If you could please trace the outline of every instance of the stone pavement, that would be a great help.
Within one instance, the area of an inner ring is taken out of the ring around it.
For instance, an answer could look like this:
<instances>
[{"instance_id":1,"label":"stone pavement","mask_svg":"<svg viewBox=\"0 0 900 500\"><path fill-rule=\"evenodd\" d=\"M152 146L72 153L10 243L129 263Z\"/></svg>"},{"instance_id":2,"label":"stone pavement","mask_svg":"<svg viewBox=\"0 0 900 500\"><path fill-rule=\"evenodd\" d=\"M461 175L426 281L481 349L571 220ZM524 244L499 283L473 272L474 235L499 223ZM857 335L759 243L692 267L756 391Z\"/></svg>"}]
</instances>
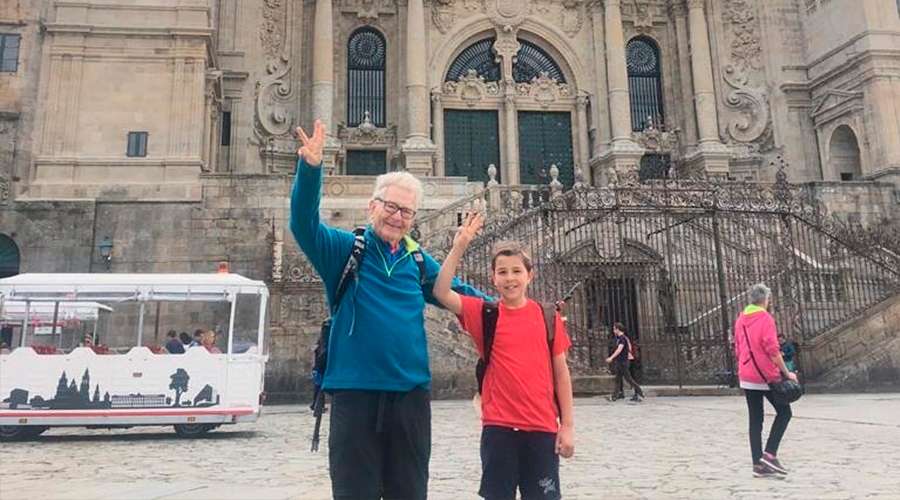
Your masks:
<instances>
[{"instance_id":1,"label":"stone pavement","mask_svg":"<svg viewBox=\"0 0 900 500\"><path fill-rule=\"evenodd\" d=\"M744 400L738 397L653 397L642 403L610 402L597 398L576 400L576 457L563 462L561 474L565 498L799 498L803 499L900 498L900 394L866 394L858 395L808 395L794 406L794 415L779 455L793 473L784 481L751 477ZM200 440L177 440L170 428L138 428L127 430L50 429L38 442L0 444L0 500L175 499L328 499L327 447L314 455L308 451L312 420L304 406L274 406L256 423L223 427ZM478 452L479 425L469 401L441 401L433 403L434 442L431 466L430 499L475 499L480 471Z\"/></svg>"}]
</instances>

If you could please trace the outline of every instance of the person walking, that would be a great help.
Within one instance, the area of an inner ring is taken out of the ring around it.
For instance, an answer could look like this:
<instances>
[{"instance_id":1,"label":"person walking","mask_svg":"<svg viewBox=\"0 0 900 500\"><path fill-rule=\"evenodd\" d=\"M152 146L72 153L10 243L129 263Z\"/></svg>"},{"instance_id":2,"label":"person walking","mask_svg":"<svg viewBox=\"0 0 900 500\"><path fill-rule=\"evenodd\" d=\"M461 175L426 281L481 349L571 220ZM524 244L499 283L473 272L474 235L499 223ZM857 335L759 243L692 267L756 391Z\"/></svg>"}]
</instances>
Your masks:
<instances>
[{"instance_id":1,"label":"person walking","mask_svg":"<svg viewBox=\"0 0 900 500\"><path fill-rule=\"evenodd\" d=\"M430 372L424 316L425 303L438 304L431 293L440 266L408 235L423 197L422 182L407 172L392 172L378 176L367 209L369 221L362 236L365 242L364 257L338 303L333 305L340 279L356 242L354 233L324 224L320 219L323 151L326 139L324 125L316 119L312 137L298 126L297 133L301 143L291 199L290 228L299 246L322 279L332 315L327 364L321 388L331 396L328 445L332 492L334 499L394 499L417 500L427 498L431 441ZM464 294L484 296L478 291L454 279L454 289Z\"/></svg>"},{"instance_id":2,"label":"person walking","mask_svg":"<svg viewBox=\"0 0 900 500\"><path fill-rule=\"evenodd\" d=\"M606 360L607 364L612 364L612 368L615 375L615 387L614 392L610 399L612 401L619 399L624 398L624 387L623 378L632 387L634 394L630 401L638 402L644 398L644 394L640 386L634 379L630 371L630 361L633 357L631 346L631 342L625 334L624 325L619 322L615 322L613 326L613 331L615 336L616 346L613 352Z\"/></svg>"},{"instance_id":3,"label":"person walking","mask_svg":"<svg viewBox=\"0 0 900 500\"><path fill-rule=\"evenodd\" d=\"M790 404L776 404L766 381L773 382L785 378L797 382L797 377L785 364L778 341L775 320L768 311L771 300L771 291L765 284L756 284L749 291L750 304L741 312L734 325L734 338L735 358L738 364L739 385L744 391L749 417L749 439L754 477L782 478L789 472L777 457L780 444L792 415ZM763 399L767 399L776 412L764 450L762 446L762 430L764 418L764 408Z\"/></svg>"}]
</instances>

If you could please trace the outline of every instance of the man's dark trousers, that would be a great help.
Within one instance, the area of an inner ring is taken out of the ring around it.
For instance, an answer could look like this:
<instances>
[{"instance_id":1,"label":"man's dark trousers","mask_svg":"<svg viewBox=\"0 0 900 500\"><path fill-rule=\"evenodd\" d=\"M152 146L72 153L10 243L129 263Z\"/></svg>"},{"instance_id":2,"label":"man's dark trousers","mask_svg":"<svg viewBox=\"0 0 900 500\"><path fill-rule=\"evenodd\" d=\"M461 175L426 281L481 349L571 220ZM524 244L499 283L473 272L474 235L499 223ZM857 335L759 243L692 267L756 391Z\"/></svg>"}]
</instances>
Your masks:
<instances>
[{"instance_id":1,"label":"man's dark trousers","mask_svg":"<svg viewBox=\"0 0 900 500\"><path fill-rule=\"evenodd\" d=\"M431 444L431 424L430 391L420 388L407 392L394 392L351 390L333 391L330 411L329 452L329 468L332 481L333 498L338 499L389 499L418 500L427 498L427 490Z\"/></svg>"}]
</instances>

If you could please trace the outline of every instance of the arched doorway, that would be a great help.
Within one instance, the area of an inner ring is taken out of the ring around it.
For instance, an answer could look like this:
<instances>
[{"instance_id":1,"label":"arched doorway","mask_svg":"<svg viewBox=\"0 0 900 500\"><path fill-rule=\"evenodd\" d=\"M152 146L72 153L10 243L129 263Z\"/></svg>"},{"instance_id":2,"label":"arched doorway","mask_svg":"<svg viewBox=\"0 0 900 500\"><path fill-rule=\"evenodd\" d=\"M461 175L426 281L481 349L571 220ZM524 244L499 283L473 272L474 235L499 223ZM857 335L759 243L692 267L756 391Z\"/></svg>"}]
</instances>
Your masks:
<instances>
[{"instance_id":1,"label":"arched doorway","mask_svg":"<svg viewBox=\"0 0 900 500\"><path fill-rule=\"evenodd\" d=\"M20 254L19 249L15 242L8 235L0 234L0 278L5 278L19 274L20 264Z\"/></svg>"},{"instance_id":2,"label":"arched doorway","mask_svg":"<svg viewBox=\"0 0 900 500\"><path fill-rule=\"evenodd\" d=\"M524 37L499 41L496 36L487 36L471 43L454 58L443 77L444 81L438 100L440 108L436 108L435 138L443 147L442 163L444 175L465 177L479 181L487 180L486 170L489 163L498 166L498 181L513 184L546 184L550 182L551 165L559 168L559 181L568 186L573 185L575 162L573 128L576 94L566 73L551 49L542 47L541 40ZM502 56L497 46L509 48L511 42L514 50ZM501 65L501 58L511 58Z\"/></svg>"},{"instance_id":3,"label":"arched doorway","mask_svg":"<svg viewBox=\"0 0 900 500\"><path fill-rule=\"evenodd\" d=\"M857 180L862 176L860 161L860 152L857 138L852 129L846 125L841 125L835 129L830 140L829 151L830 166L836 177L842 181Z\"/></svg>"}]
</instances>

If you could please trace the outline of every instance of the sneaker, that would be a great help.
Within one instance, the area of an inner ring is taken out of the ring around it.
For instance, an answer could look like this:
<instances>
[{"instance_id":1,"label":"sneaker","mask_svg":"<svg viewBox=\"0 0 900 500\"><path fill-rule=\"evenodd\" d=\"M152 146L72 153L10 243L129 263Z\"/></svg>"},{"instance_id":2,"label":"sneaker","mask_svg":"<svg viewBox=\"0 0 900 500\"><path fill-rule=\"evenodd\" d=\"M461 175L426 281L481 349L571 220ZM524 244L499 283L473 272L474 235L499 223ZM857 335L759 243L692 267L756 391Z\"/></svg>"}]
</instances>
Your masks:
<instances>
[{"instance_id":1,"label":"sneaker","mask_svg":"<svg viewBox=\"0 0 900 500\"><path fill-rule=\"evenodd\" d=\"M775 456L768 453L764 453L760 460L760 462L766 465L777 472L777 473L785 475L788 474L788 470L783 466Z\"/></svg>"},{"instance_id":2,"label":"sneaker","mask_svg":"<svg viewBox=\"0 0 900 500\"><path fill-rule=\"evenodd\" d=\"M753 466L753 476L757 478L765 478L780 479L784 479L784 475L780 474L774 469L768 465L761 462Z\"/></svg>"},{"instance_id":3,"label":"sneaker","mask_svg":"<svg viewBox=\"0 0 900 500\"><path fill-rule=\"evenodd\" d=\"M641 399L638 394L635 394L631 399L630 397L630 401L635 402L640 402L641 400Z\"/></svg>"}]
</instances>

